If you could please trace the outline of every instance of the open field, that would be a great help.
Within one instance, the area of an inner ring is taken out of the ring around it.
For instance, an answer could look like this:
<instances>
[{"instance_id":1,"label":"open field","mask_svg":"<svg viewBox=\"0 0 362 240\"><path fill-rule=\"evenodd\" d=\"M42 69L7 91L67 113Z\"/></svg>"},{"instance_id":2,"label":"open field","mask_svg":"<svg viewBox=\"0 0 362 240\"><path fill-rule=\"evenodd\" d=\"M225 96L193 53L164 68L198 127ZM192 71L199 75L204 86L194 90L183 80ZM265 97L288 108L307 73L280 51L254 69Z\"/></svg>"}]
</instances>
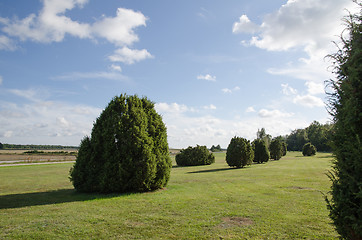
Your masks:
<instances>
[{"instance_id":1,"label":"open field","mask_svg":"<svg viewBox=\"0 0 362 240\"><path fill-rule=\"evenodd\" d=\"M325 174L330 167L331 156L327 154L319 154L314 157L303 157L300 153L292 152L280 160L259 165L255 164L243 169L230 169L225 162L225 153L216 153L216 163L210 166L192 167L176 167L172 169L171 179L166 189L148 193L99 195L76 193L67 178L71 163L47 165L0 167L0 239L337 239L337 235L330 222L323 194L329 191L330 182Z\"/></svg>"},{"instance_id":2,"label":"open field","mask_svg":"<svg viewBox=\"0 0 362 240\"><path fill-rule=\"evenodd\" d=\"M44 162L52 162L71 161L75 161L77 149L67 149L65 150L43 150L38 154L29 154L25 153L30 150L0 150L0 166L6 164L6 165L11 164L33 163Z\"/></svg>"}]
</instances>

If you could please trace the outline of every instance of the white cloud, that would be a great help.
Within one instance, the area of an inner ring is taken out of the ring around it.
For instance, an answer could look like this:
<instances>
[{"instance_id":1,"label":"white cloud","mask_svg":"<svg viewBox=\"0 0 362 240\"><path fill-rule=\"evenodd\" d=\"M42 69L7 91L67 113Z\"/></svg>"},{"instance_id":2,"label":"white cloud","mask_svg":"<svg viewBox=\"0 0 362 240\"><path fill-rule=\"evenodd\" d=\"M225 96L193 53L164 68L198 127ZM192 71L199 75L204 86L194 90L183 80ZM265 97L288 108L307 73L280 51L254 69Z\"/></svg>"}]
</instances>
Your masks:
<instances>
[{"instance_id":1,"label":"white cloud","mask_svg":"<svg viewBox=\"0 0 362 240\"><path fill-rule=\"evenodd\" d=\"M239 22L235 22L232 29L233 33L254 33L258 31L260 27L256 24L250 21L250 19L246 16L248 15L243 15L239 18Z\"/></svg>"},{"instance_id":2,"label":"white cloud","mask_svg":"<svg viewBox=\"0 0 362 240\"><path fill-rule=\"evenodd\" d=\"M137 12L130 9L118 8L115 17L103 17L97 20L93 23L84 23L73 20L68 16L68 12L75 8L82 8L89 0L43 0L43 7L37 15L33 13L22 19L15 18L11 20L7 18L0 18L0 24L5 25L1 29L7 36L0 36L0 49L11 50L15 50L14 40L9 37L17 38L24 42L28 40L42 43L59 42L63 41L66 35L68 35L82 39L91 39L96 40L100 38L105 39L109 42L121 48L116 50L115 55L110 56L110 60L122 62L129 64L140 61L153 56L146 50L132 50L125 46L131 45L139 39L134 29L140 26L146 26L146 18L141 12Z\"/></svg>"},{"instance_id":3,"label":"white cloud","mask_svg":"<svg viewBox=\"0 0 362 240\"><path fill-rule=\"evenodd\" d=\"M245 112L248 113L256 112L256 109L255 111L254 107L251 106L247 108Z\"/></svg>"},{"instance_id":4,"label":"white cloud","mask_svg":"<svg viewBox=\"0 0 362 240\"><path fill-rule=\"evenodd\" d=\"M215 105L212 104L202 107L207 110L216 110L217 108Z\"/></svg>"},{"instance_id":5,"label":"white cloud","mask_svg":"<svg viewBox=\"0 0 362 240\"><path fill-rule=\"evenodd\" d=\"M289 96L289 95L293 95L297 94L297 90L291 87L287 84L281 84L282 88L282 90L283 94Z\"/></svg>"},{"instance_id":6,"label":"white cloud","mask_svg":"<svg viewBox=\"0 0 362 240\"><path fill-rule=\"evenodd\" d=\"M110 67L111 70L115 71L122 72L122 68L118 65L112 64Z\"/></svg>"},{"instance_id":7,"label":"white cloud","mask_svg":"<svg viewBox=\"0 0 362 240\"><path fill-rule=\"evenodd\" d=\"M130 45L138 40L138 36L134 33L133 29L139 26L146 26L146 21L147 19L142 13L131 10L130 9L118 8L116 17L106 17L99 21L93 24L92 29L94 34L104 38L118 46Z\"/></svg>"},{"instance_id":8,"label":"white cloud","mask_svg":"<svg viewBox=\"0 0 362 240\"><path fill-rule=\"evenodd\" d=\"M83 137L90 134L93 123L100 113L101 109L89 106L78 104L76 105L64 102L59 102L46 100L43 94L44 90L39 91L34 89L28 90L21 90L13 89L12 93L17 96L22 96L30 99L25 104L21 104L10 102L0 100L0 136L2 136L2 141L10 143L29 144L45 144L78 145Z\"/></svg>"},{"instance_id":9,"label":"white cloud","mask_svg":"<svg viewBox=\"0 0 362 240\"><path fill-rule=\"evenodd\" d=\"M263 127L267 129L267 132L273 136L284 135L289 133L296 128L306 127L310 122L301 118L293 117L293 113L287 113L277 110L265 110L265 113L272 114L267 120L257 115L249 117L236 116L233 118L225 119L213 116L203 111L197 111L190 114L189 110L191 107L181 104L158 103L156 106L157 111L161 114L167 127L169 146L175 148L184 148L188 146L203 145L210 147L213 145L218 144L226 148L233 136L240 136L251 140L255 139L257 130ZM218 114L215 110L214 114Z\"/></svg>"},{"instance_id":10,"label":"white cloud","mask_svg":"<svg viewBox=\"0 0 362 240\"><path fill-rule=\"evenodd\" d=\"M311 108L316 107L321 107L325 106L323 100L318 97L310 95L306 95L302 96L299 95L295 97L293 101L294 103Z\"/></svg>"},{"instance_id":11,"label":"white cloud","mask_svg":"<svg viewBox=\"0 0 362 240\"><path fill-rule=\"evenodd\" d=\"M185 112L190 111L190 110L186 105L174 103L169 104L167 103L156 103L155 106L156 111L162 113L166 113L166 114L170 113L175 114L179 114Z\"/></svg>"},{"instance_id":12,"label":"white cloud","mask_svg":"<svg viewBox=\"0 0 362 240\"><path fill-rule=\"evenodd\" d=\"M128 64L133 64L142 60L149 58L153 58L153 57L146 49L138 50L130 49L127 47L123 47L123 48L115 50L114 54L108 57L110 61L115 62L122 62Z\"/></svg>"},{"instance_id":13,"label":"white cloud","mask_svg":"<svg viewBox=\"0 0 362 240\"><path fill-rule=\"evenodd\" d=\"M0 50L7 50L12 51L16 49L16 47L12 40L9 38L5 36L0 36Z\"/></svg>"},{"instance_id":14,"label":"white cloud","mask_svg":"<svg viewBox=\"0 0 362 240\"><path fill-rule=\"evenodd\" d=\"M327 70L329 63L324 61L324 57L328 54L336 51L336 46L331 42L339 36L344 28L341 20L348 12L344 9L347 9L353 13L359 11L359 7L353 1L347 0L289 0L277 10L264 16L262 23L258 27L246 17L248 16L242 15L239 22L234 23L235 33L239 32L248 32L254 35L247 41L243 40L244 46L253 46L270 51L301 51L307 56L301 58L296 62L289 63L285 66L278 68L272 68L268 69L269 74L283 75L308 81L320 84L334 76ZM310 94L315 94L312 89ZM241 26L245 26L244 31ZM321 92L319 87L318 92ZM240 26L240 28L235 27Z\"/></svg>"},{"instance_id":15,"label":"white cloud","mask_svg":"<svg viewBox=\"0 0 362 240\"><path fill-rule=\"evenodd\" d=\"M65 16L65 12L76 7L81 7L88 1L78 0L45 0L43 7L38 16L35 14L31 14L22 20L16 19L7 22L2 30L10 36L18 37L23 41L28 39L39 42L59 42L63 40L66 33L80 38L87 38L91 37L91 30L89 24L79 23Z\"/></svg>"},{"instance_id":16,"label":"white cloud","mask_svg":"<svg viewBox=\"0 0 362 240\"><path fill-rule=\"evenodd\" d=\"M232 93L236 91L239 91L240 89L240 87L238 86L237 86L232 89L226 88L220 89L223 91L221 92L228 93Z\"/></svg>"},{"instance_id":17,"label":"white cloud","mask_svg":"<svg viewBox=\"0 0 362 240\"><path fill-rule=\"evenodd\" d=\"M273 110L261 109L258 113L258 115L262 118L279 118L290 117L294 115L293 113L288 113L282 112L278 110Z\"/></svg>"},{"instance_id":18,"label":"white cloud","mask_svg":"<svg viewBox=\"0 0 362 240\"><path fill-rule=\"evenodd\" d=\"M107 80L124 81L129 81L129 78L115 71L112 71L108 72L75 72L62 75L58 76L52 77L53 80L67 81L87 79L98 79L102 80L107 79Z\"/></svg>"},{"instance_id":19,"label":"white cloud","mask_svg":"<svg viewBox=\"0 0 362 240\"><path fill-rule=\"evenodd\" d=\"M307 81L305 85L307 86L309 94L314 95L321 94L325 93L324 88L324 84L320 83L316 83L311 81Z\"/></svg>"},{"instance_id":20,"label":"white cloud","mask_svg":"<svg viewBox=\"0 0 362 240\"><path fill-rule=\"evenodd\" d=\"M205 74L207 75L199 75L198 74L197 79L202 80L212 81L215 82L216 80L216 76L212 76L209 74Z\"/></svg>"}]
</instances>

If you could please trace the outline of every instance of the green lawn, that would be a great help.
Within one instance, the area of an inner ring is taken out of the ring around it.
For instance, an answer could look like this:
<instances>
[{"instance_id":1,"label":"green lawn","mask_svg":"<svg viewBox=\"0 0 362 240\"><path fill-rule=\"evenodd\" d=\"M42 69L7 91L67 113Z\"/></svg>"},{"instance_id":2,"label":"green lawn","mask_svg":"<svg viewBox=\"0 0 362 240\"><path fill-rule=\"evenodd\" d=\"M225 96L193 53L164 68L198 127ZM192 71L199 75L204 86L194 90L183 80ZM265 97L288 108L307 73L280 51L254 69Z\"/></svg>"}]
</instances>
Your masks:
<instances>
[{"instance_id":1,"label":"green lawn","mask_svg":"<svg viewBox=\"0 0 362 240\"><path fill-rule=\"evenodd\" d=\"M68 174L71 164L62 164L26 166L0 167L0 239L337 239L337 235L331 224L323 195L329 191L330 183L326 174L331 164L331 155L319 153L316 157L303 157L301 153L291 152L280 160L258 165L257 164L241 169L230 169L225 162L225 153L216 153L216 163L209 166L193 167L173 167L170 181L166 189L148 193L116 195L79 194L74 191L68 179Z\"/></svg>"}]
</instances>

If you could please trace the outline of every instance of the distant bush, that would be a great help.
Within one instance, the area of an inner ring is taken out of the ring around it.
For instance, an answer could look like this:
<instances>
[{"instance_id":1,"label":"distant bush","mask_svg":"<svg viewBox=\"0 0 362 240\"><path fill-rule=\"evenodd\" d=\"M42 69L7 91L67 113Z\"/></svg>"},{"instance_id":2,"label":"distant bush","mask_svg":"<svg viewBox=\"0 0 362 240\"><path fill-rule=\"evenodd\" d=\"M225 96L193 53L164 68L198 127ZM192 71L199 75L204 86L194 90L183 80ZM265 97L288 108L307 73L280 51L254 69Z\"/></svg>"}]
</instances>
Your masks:
<instances>
[{"instance_id":1,"label":"distant bush","mask_svg":"<svg viewBox=\"0 0 362 240\"><path fill-rule=\"evenodd\" d=\"M260 139L256 139L255 141L254 139L252 146L253 146L254 154L254 159L253 161L257 163L261 163L269 161L270 156L269 151L264 141Z\"/></svg>"},{"instance_id":2,"label":"distant bush","mask_svg":"<svg viewBox=\"0 0 362 240\"><path fill-rule=\"evenodd\" d=\"M220 145L214 146L213 144L212 147L211 146L210 151L215 152L221 152L222 150Z\"/></svg>"},{"instance_id":3,"label":"distant bush","mask_svg":"<svg viewBox=\"0 0 362 240\"><path fill-rule=\"evenodd\" d=\"M306 143L303 147L303 148L302 152L303 156L311 156L316 154L317 150L315 146L310 143Z\"/></svg>"},{"instance_id":4,"label":"distant bush","mask_svg":"<svg viewBox=\"0 0 362 240\"><path fill-rule=\"evenodd\" d=\"M196 147L191 147L191 146L185 149L182 149L179 154L176 155L175 159L178 166L192 166L205 165L209 165L215 162L215 158L213 154L208 152L209 151L206 146L201 146L197 145Z\"/></svg>"},{"instance_id":5,"label":"distant bush","mask_svg":"<svg viewBox=\"0 0 362 240\"><path fill-rule=\"evenodd\" d=\"M226 154L226 161L230 167L235 167L239 168L243 167L247 165L251 165L252 161L254 157L254 154L250 141L244 138L234 136L236 137L232 138L228 146Z\"/></svg>"},{"instance_id":6,"label":"distant bush","mask_svg":"<svg viewBox=\"0 0 362 240\"><path fill-rule=\"evenodd\" d=\"M81 142L76 162L70 172L70 178L76 190L86 192L100 192L104 193L115 192L138 192L154 190L165 186L168 182L172 165L170 160L166 129L161 117L154 109L154 104L146 98L139 98L135 96L120 95L112 100L95 122L92 130L91 137L85 137Z\"/></svg>"},{"instance_id":7,"label":"distant bush","mask_svg":"<svg viewBox=\"0 0 362 240\"><path fill-rule=\"evenodd\" d=\"M279 160L282 157L283 153L283 147L282 142L278 139L273 139L271 143L269 149L270 147L270 157L275 160Z\"/></svg>"}]
</instances>

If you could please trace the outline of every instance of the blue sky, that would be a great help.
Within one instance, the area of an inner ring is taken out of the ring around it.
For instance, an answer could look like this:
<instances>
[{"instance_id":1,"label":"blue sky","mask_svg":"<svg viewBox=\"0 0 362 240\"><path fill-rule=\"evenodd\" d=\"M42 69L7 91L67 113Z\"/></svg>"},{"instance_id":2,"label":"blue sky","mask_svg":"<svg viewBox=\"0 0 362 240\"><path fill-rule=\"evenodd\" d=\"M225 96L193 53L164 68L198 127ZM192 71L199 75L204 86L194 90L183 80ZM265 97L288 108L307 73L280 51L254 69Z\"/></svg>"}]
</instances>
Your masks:
<instances>
[{"instance_id":1,"label":"blue sky","mask_svg":"<svg viewBox=\"0 0 362 240\"><path fill-rule=\"evenodd\" d=\"M241 136L251 140L255 138L257 130L264 127L271 136L285 135L297 128L304 128L314 120L324 123L330 119L325 107L324 81L334 77L328 67L331 63L323 57L337 50L331 41L338 41L338 36L344 28L340 19L347 13L345 9L353 12L358 9L351 0L259 0L255 1L237 0L202 0L196 1L136 0L1 0L0 5L0 143L78 145L83 136L90 134L93 123L112 98L123 93L146 96L156 103L156 108L167 125L169 146L176 148L199 144L208 146L220 144L225 148L233 136Z\"/></svg>"}]
</instances>

